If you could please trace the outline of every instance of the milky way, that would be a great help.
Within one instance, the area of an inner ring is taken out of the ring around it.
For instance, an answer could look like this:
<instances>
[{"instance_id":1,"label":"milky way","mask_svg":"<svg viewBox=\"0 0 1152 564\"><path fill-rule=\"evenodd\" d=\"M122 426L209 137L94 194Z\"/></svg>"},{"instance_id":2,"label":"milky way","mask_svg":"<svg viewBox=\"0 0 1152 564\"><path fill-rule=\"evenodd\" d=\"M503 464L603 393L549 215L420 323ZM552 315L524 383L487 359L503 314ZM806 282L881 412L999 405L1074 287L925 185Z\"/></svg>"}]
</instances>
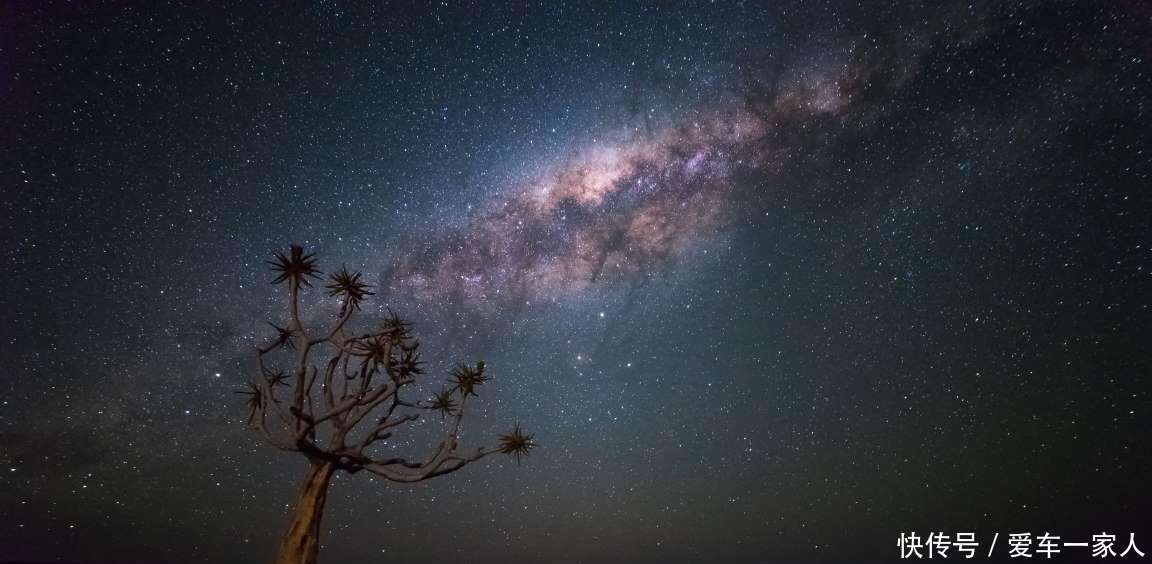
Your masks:
<instances>
[{"instance_id":1,"label":"milky way","mask_svg":"<svg viewBox=\"0 0 1152 564\"><path fill-rule=\"evenodd\" d=\"M598 132L594 139L563 151L529 181L495 190L496 195L458 225L441 229L401 248L420 250L392 255L381 277L387 295L403 299L467 305L524 304L569 296L595 284L643 280L708 236L727 227L749 199L749 190L773 191L773 180L794 156L818 150L809 133L868 125L883 100L918 72L931 35L950 36L961 42L973 41L992 29L981 9L969 6L942 9L920 29L900 35L860 33L818 59L797 60L779 70L765 61L751 60L734 92L720 103L703 102L660 125L633 126Z\"/></svg>"},{"instance_id":2,"label":"milky way","mask_svg":"<svg viewBox=\"0 0 1152 564\"><path fill-rule=\"evenodd\" d=\"M802 127L807 119L843 114L850 109L852 85L847 78L815 75L785 86L766 107L756 109L747 104L716 110L698 110L678 125L654 132L626 131L584 146L530 182L505 192L464 226L421 245L425 253L399 258L387 275L388 294L432 300L457 299L472 301L505 300L532 302L566 296L601 281L633 280L644 276L704 236L722 227L730 214L740 178L752 175L768 181L795 147L781 142L774 129Z\"/></svg>"}]
</instances>

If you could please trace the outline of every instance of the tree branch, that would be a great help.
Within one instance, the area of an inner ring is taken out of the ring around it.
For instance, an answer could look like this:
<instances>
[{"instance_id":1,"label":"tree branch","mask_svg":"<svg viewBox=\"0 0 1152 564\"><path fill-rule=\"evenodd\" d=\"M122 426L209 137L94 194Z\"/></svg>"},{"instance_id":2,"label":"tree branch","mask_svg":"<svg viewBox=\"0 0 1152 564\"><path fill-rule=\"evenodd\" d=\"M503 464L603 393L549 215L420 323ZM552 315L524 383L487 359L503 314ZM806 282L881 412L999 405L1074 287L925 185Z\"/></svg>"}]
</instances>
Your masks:
<instances>
[{"instance_id":1,"label":"tree branch","mask_svg":"<svg viewBox=\"0 0 1152 564\"><path fill-rule=\"evenodd\" d=\"M470 455L460 455L455 453L453 449L445 448L445 444L441 442L441 446L434 457L423 463L412 463L399 457L378 462L374 461L363 465L363 469L393 481L405 483L417 482L456 471L472 462L499 451L491 448L479 448Z\"/></svg>"},{"instance_id":2,"label":"tree branch","mask_svg":"<svg viewBox=\"0 0 1152 564\"><path fill-rule=\"evenodd\" d=\"M280 334L274 341L256 348L259 377L244 393L249 394L252 413L248 423L279 449L304 453L311 461L326 461L352 473L364 469L397 482L415 482L453 472L492 453L515 453L518 457L532 447L531 435L522 435L517 426L512 435L500 436L501 445L462 453L457 449L468 396L475 395L473 388L484 382L482 361L473 369L461 365L452 388L445 388L432 403L401 401L399 390L423 373L418 341L411 335L410 324L391 314L376 331L349 337L349 324L369 286L359 281L360 273L350 274L344 269L330 277L329 296L342 296L341 308L331 328L316 327L317 335L310 337L301 317L302 285L310 285L305 278L319 276L313 257L294 244L287 255L278 252L272 268L279 274L274 283L287 281L290 304L288 328L273 326ZM398 407L439 411L452 417L444 424L443 437L426 461L416 462L394 457L377 459L363 454L368 447L391 436L399 427L420 420L420 413L397 413ZM266 356L283 348L294 348L294 355L270 357L284 360L285 371L270 371ZM369 415L376 419L365 434L349 446L346 442ZM288 386L281 399L275 396L278 385ZM328 345L335 351L325 361L316 358L328 355ZM459 406L452 396L459 394Z\"/></svg>"}]
</instances>

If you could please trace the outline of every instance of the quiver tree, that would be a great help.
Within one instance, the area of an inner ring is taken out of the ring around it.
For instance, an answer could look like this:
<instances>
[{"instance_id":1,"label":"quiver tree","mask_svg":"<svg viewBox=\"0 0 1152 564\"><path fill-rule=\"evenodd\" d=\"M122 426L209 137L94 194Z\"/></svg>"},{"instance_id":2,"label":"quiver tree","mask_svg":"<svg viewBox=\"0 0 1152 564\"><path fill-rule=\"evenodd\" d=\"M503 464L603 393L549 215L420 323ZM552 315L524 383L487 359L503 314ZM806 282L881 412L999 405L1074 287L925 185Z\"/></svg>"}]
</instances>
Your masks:
<instances>
[{"instance_id":1,"label":"quiver tree","mask_svg":"<svg viewBox=\"0 0 1152 564\"><path fill-rule=\"evenodd\" d=\"M402 397L402 392L424 373L418 342L411 333L411 324L391 313L372 332L354 333L348 325L364 299L373 294L359 272L351 273L344 268L328 276L327 295L341 301L332 326L321 329L306 327L301 318L301 290L321 277L313 256L294 244L287 255L278 252L271 264L276 276L272 283L287 285L290 302L289 320L272 326L277 334L269 344L257 348L258 376L240 393L248 395L249 425L261 432L268 442L280 449L302 453L311 465L301 488L292 519L279 548L277 564L315 563L319 545L319 528L329 482L336 471L353 474L364 470L390 481L412 483L447 474L495 452L511 455L518 461L535 446L531 435L525 434L518 424L492 446L464 449L458 443L466 405L489 378L484 362L457 365L443 389L424 400L414 401ZM443 437L426 458L415 460L378 454L389 438L428 411L440 414L444 427Z\"/></svg>"}]
</instances>

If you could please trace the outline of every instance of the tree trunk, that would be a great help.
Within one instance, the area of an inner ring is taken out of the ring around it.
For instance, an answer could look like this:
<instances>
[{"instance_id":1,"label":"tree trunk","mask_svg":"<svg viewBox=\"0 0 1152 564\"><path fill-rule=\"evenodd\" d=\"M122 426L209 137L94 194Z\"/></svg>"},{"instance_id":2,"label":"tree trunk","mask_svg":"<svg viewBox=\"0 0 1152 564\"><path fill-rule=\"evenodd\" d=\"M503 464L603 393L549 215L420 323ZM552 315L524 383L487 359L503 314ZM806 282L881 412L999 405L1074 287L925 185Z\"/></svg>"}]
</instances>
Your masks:
<instances>
[{"instance_id":1,"label":"tree trunk","mask_svg":"<svg viewBox=\"0 0 1152 564\"><path fill-rule=\"evenodd\" d=\"M332 463L313 463L298 496L291 523L282 540L275 564L314 564L317 560L320 538L320 524L329 484L335 469Z\"/></svg>"}]
</instances>

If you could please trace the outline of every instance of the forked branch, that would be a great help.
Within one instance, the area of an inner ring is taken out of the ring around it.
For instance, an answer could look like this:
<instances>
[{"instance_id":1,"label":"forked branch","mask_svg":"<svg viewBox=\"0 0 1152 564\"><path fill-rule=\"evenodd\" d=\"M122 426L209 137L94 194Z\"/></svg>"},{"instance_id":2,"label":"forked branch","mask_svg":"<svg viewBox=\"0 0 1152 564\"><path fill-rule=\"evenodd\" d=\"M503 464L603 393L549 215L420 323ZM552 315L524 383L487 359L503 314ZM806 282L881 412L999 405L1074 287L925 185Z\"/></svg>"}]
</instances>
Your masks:
<instances>
[{"instance_id":1,"label":"forked branch","mask_svg":"<svg viewBox=\"0 0 1152 564\"><path fill-rule=\"evenodd\" d=\"M280 449L300 452L314 462L325 462L352 473L363 469L396 482L415 482L452 472L493 453L513 455L518 461L537 445L517 424L510 433L498 437L498 446L461 450L458 443L467 402L489 378L483 360L473 365L458 364L444 388L427 401L402 400L401 393L424 373L419 347L409 323L391 312L375 330L355 335L349 334L349 325L365 297L373 295L360 272L349 272L345 266L330 276L326 294L341 301L332 326L316 330L305 326L301 316L301 290L321 277L314 255L305 253L303 248L293 244L287 254L277 253L270 263L276 276L272 283L288 285L289 320L282 325L270 324L277 333L269 343L257 348L258 377L239 393L248 396L249 425L259 430L269 442ZM439 412L444 420L444 436L426 460L415 462L398 457L382 457L369 454L370 447L384 442L428 410ZM356 429L367 421L372 423L361 433ZM274 364L290 367L272 370Z\"/></svg>"}]
</instances>

